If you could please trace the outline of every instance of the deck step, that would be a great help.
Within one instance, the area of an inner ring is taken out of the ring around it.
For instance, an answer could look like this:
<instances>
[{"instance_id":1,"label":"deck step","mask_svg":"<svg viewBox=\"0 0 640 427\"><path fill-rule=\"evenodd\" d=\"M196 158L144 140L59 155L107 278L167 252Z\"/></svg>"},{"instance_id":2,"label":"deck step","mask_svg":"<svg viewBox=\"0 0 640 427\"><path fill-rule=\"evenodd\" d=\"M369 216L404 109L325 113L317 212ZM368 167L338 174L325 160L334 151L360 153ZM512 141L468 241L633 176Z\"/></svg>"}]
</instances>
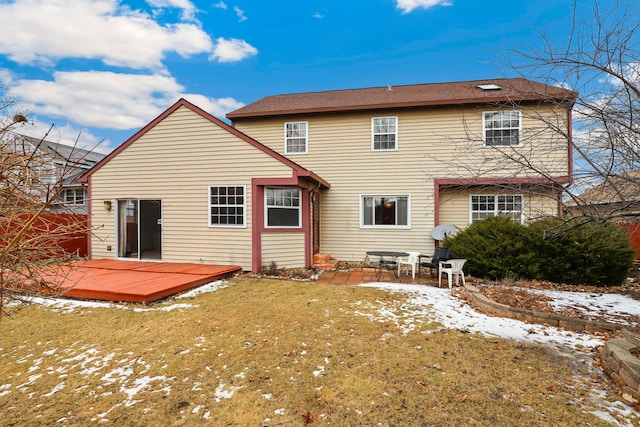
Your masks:
<instances>
[{"instance_id":1,"label":"deck step","mask_svg":"<svg viewBox=\"0 0 640 427\"><path fill-rule=\"evenodd\" d=\"M334 259L330 259L326 261L321 263L314 263L314 268L320 269L323 270L335 270L338 268L339 260Z\"/></svg>"},{"instance_id":2,"label":"deck step","mask_svg":"<svg viewBox=\"0 0 640 427\"><path fill-rule=\"evenodd\" d=\"M319 265L327 263L331 260L331 257L329 253L317 253L313 255L313 264L315 265Z\"/></svg>"}]
</instances>

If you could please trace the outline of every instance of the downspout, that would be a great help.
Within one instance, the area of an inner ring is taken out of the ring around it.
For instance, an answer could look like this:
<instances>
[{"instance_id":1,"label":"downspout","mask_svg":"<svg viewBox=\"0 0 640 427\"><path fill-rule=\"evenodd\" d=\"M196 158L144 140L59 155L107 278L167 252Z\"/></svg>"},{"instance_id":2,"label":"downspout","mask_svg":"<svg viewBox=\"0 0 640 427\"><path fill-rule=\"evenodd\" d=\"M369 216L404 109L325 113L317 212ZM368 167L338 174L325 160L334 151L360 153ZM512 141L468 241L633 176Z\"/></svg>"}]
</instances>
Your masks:
<instances>
[{"instance_id":1,"label":"downspout","mask_svg":"<svg viewBox=\"0 0 640 427\"><path fill-rule=\"evenodd\" d=\"M439 191L440 187L439 180L435 178L434 183L434 228L439 225ZM439 241L434 239L434 248L438 248L439 246Z\"/></svg>"}]
</instances>

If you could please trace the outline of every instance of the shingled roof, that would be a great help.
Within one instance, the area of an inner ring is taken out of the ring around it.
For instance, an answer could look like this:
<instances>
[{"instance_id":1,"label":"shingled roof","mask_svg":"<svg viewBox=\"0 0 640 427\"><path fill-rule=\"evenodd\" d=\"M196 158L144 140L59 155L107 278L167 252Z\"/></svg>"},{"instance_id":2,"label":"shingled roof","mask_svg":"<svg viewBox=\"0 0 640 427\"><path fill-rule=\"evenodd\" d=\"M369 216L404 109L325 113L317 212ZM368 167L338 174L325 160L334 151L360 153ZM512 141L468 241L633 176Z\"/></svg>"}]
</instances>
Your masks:
<instances>
[{"instance_id":1,"label":"shingled roof","mask_svg":"<svg viewBox=\"0 0 640 427\"><path fill-rule=\"evenodd\" d=\"M579 94L572 91L521 78L508 78L458 82L379 87L268 96L227 114L226 117L230 119L308 113L332 112L416 107L534 101L566 102L571 106Z\"/></svg>"},{"instance_id":2,"label":"shingled roof","mask_svg":"<svg viewBox=\"0 0 640 427\"><path fill-rule=\"evenodd\" d=\"M583 192L579 197L585 204L603 204L627 202L636 202L640 201L640 170L632 170L610 177L608 181L605 181Z\"/></svg>"}]
</instances>

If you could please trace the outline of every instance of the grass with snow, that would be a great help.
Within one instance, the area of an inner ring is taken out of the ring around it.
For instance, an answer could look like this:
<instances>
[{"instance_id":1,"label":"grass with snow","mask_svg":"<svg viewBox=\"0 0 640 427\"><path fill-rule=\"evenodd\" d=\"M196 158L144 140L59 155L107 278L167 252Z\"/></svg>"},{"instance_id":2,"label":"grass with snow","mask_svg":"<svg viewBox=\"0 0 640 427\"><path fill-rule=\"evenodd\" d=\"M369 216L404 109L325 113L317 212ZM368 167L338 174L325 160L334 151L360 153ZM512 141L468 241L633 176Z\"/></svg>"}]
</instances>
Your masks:
<instances>
[{"instance_id":1,"label":"grass with snow","mask_svg":"<svg viewBox=\"0 0 640 427\"><path fill-rule=\"evenodd\" d=\"M239 279L226 286L214 286L215 292L197 292L149 306L114 304L52 304L31 306L0 322L0 426L83 425L106 423L131 426L166 425L339 425L591 425L639 425L597 374L585 355L574 357L559 354L553 347L518 339L512 341L483 335L473 328L478 322L450 329L443 326L452 312L442 310L443 301L452 300L447 289L432 290L440 300L372 287L320 286L310 283L249 279Z\"/></svg>"}]
</instances>

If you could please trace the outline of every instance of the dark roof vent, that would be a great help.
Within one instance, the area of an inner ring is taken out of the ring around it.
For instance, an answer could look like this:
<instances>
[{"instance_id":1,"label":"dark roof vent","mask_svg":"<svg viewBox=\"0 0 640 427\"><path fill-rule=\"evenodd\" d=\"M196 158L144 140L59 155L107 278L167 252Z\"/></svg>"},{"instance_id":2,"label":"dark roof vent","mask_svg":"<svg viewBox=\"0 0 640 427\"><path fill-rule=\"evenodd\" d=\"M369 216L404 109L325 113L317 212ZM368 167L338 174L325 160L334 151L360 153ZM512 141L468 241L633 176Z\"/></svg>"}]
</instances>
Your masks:
<instances>
[{"instance_id":1,"label":"dark roof vent","mask_svg":"<svg viewBox=\"0 0 640 427\"><path fill-rule=\"evenodd\" d=\"M480 84L476 87L485 91L497 91L502 89L503 88L495 84Z\"/></svg>"}]
</instances>

